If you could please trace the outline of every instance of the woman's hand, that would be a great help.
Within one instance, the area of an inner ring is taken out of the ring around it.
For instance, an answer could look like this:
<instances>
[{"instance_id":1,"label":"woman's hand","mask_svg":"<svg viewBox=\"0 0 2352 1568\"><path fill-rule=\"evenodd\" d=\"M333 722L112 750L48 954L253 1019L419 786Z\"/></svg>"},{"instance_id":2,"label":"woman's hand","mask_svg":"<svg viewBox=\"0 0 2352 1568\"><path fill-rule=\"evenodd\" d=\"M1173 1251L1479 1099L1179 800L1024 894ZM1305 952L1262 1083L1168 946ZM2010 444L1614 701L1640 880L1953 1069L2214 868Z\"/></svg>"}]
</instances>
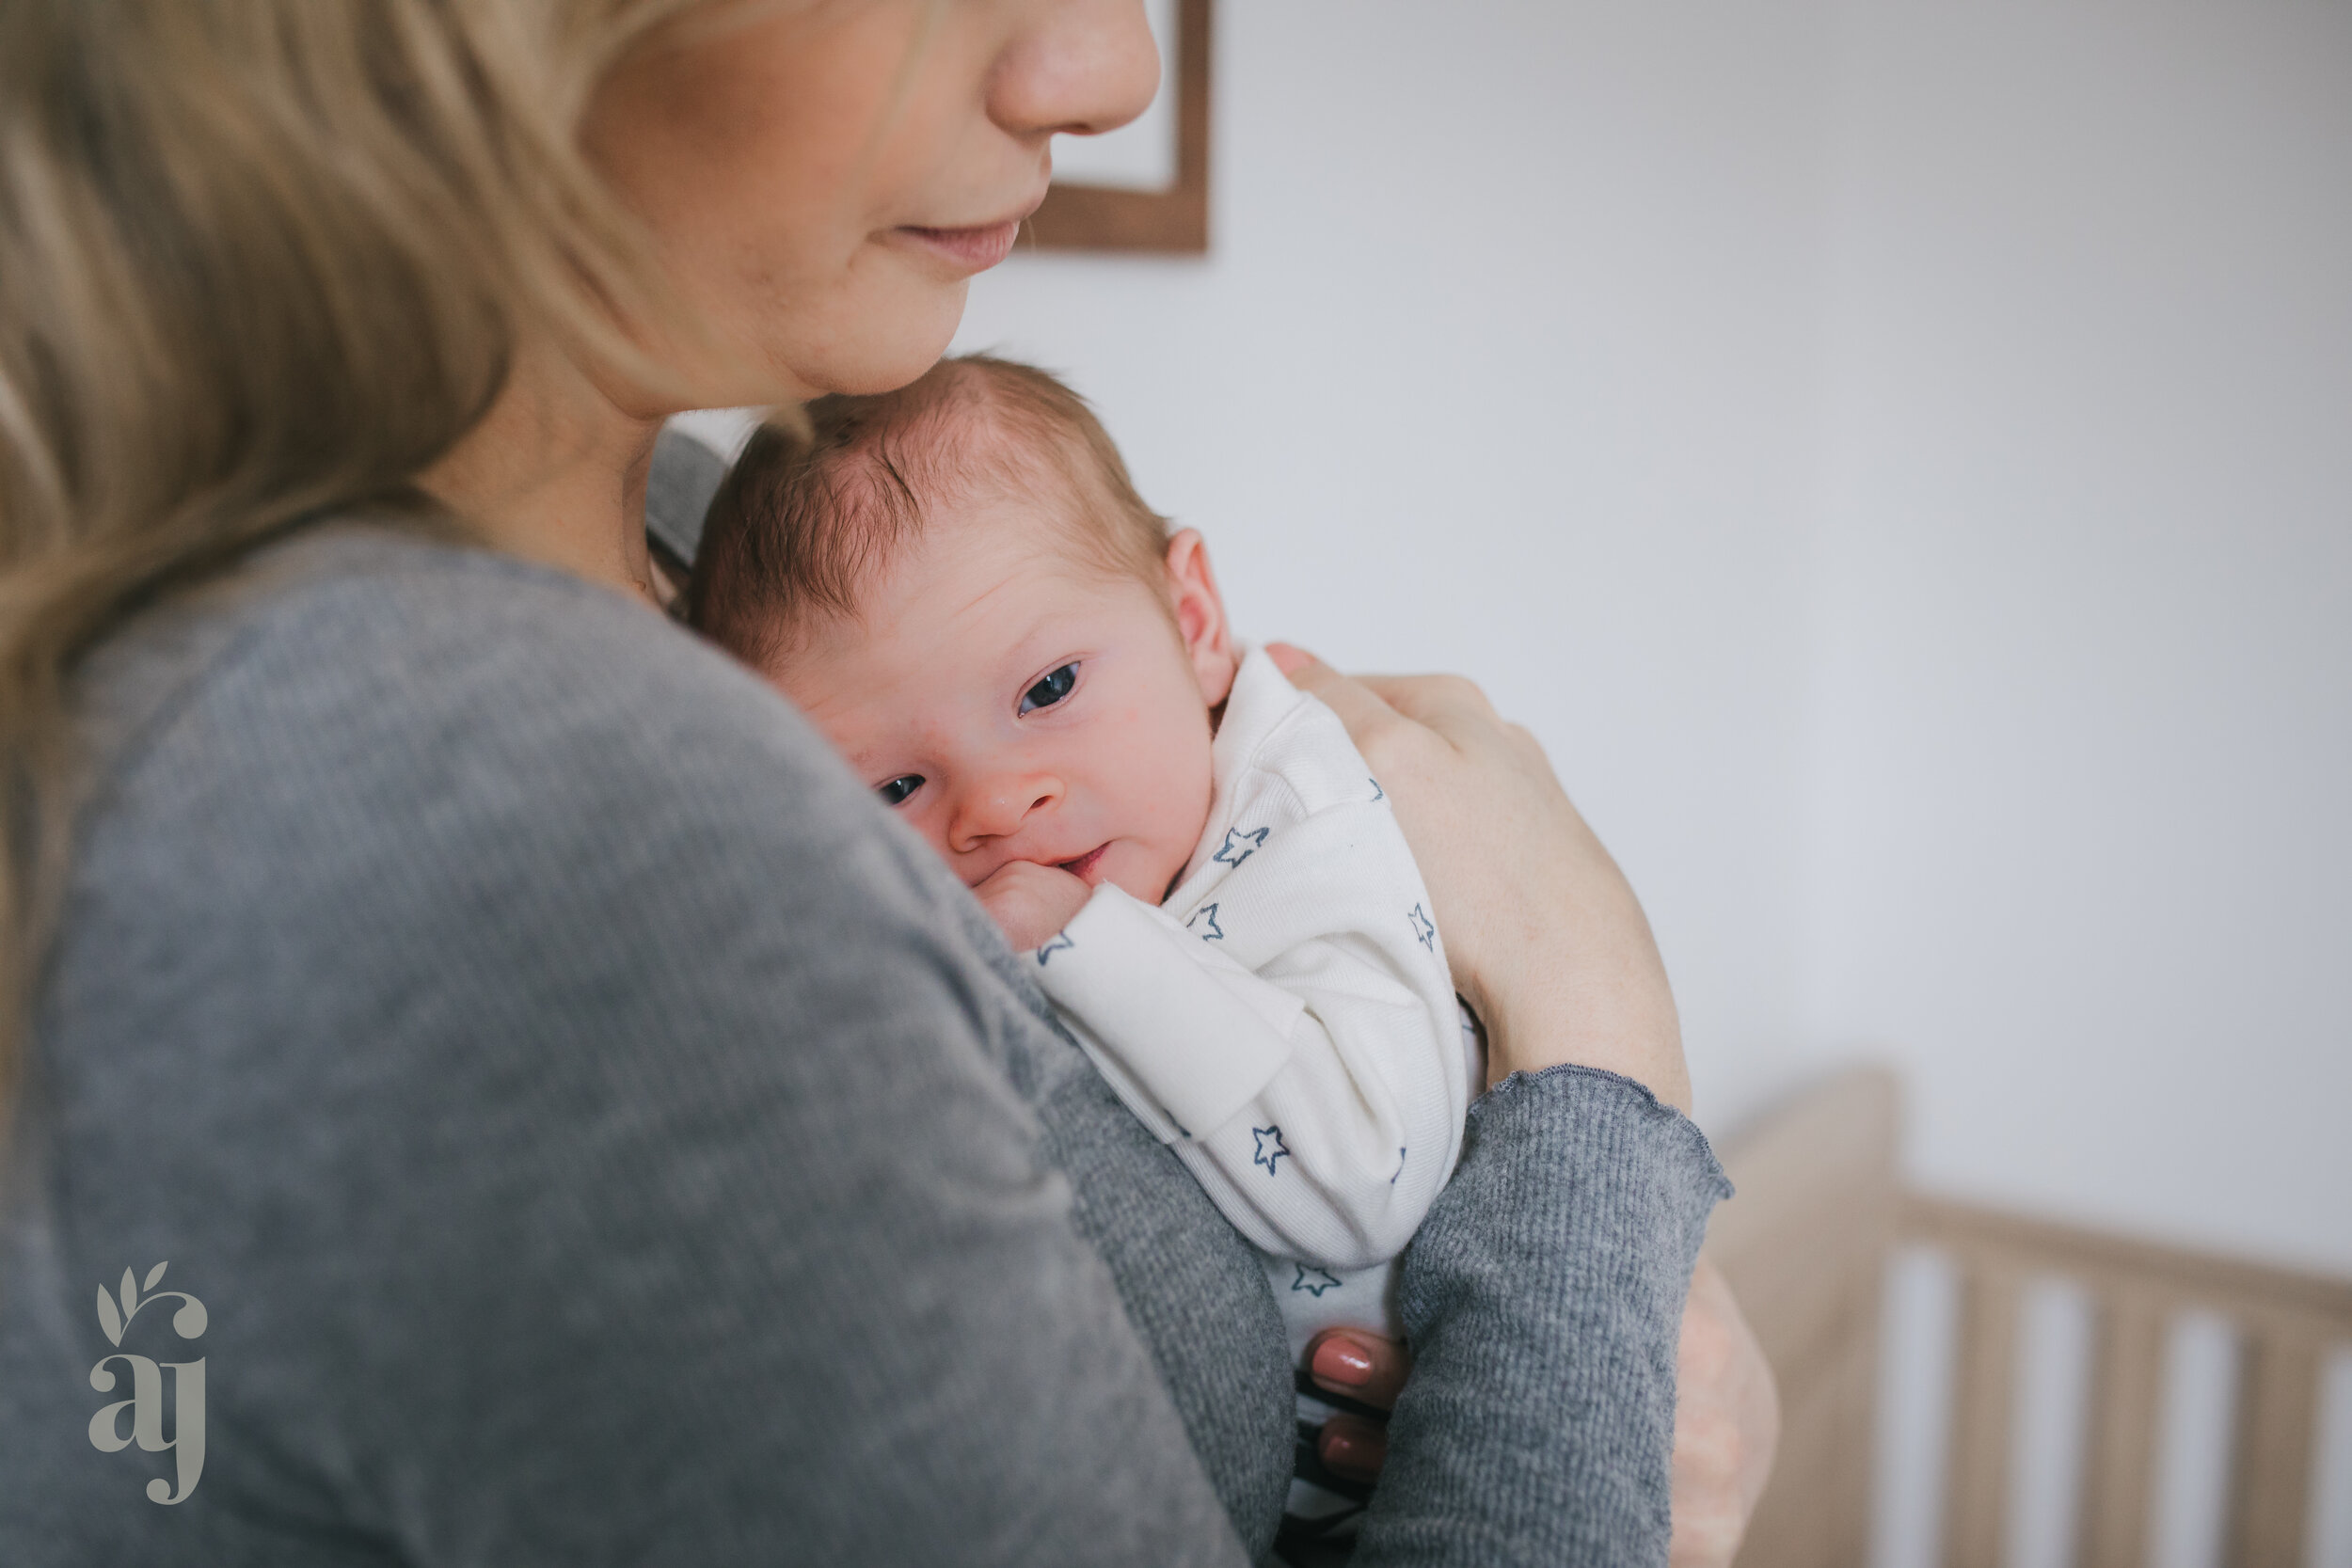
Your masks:
<instances>
[{"instance_id":1,"label":"woman's hand","mask_svg":"<svg viewBox=\"0 0 2352 1568\"><path fill-rule=\"evenodd\" d=\"M1703 1257L1696 1267L1683 1317L1677 1356L1677 1398L1672 1465L1670 1568L1729 1568L1769 1475L1779 1433L1780 1415L1773 1376L1723 1275ZM1385 1410L1392 1406L1410 1370L1410 1354L1401 1343L1365 1330L1338 1328L1323 1331L1310 1345L1309 1367L1316 1384L1332 1394ZM1318 1436L1318 1455L1334 1472L1359 1480L1375 1481L1386 1458L1386 1433L1379 1421L1353 1415L1334 1415Z\"/></svg>"},{"instance_id":2,"label":"woman's hand","mask_svg":"<svg viewBox=\"0 0 2352 1568\"><path fill-rule=\"evenodd\" d=\"M1683 1317L1677 1361L1677 1398L1672 1469L1673 1501L1670 1568L1724 1568L1731 1562L1771 1472L1780 1429L1780 1411L1774 1376L1723 1274L1703 1255L1694 1272Z\"/></svg>"},{"instance_id":3,"label":"woman's hand","mask_svg":"<svg viewBox=\"0 0 2352 1568\"><path fill-rule=\"evenodd\" d=\"M1623 875L1568 800L1532 734L1502 720L1476 687L1455 676L1345 678L1295 648L1275 643L1267 650L1293 681L1337 710L1391 801L1429 889L1455 983L1489 1031L1490 1081L1566 1062L1618 1071L1686 1113L1691 1098L1675 1007L1649 925Z\"/></svg>"},{"instance_id":4,"label":"woman's hand","mask_svg":"<svg viewBox=\"0 0 2352 1568\"><path fill-rule=\"evenodd\" d=\"M1402 1343L1368 1330L1335 1328L1323 1331L1309 1343L1308 1368L1315 1383L1328 1393L1386 1411L1393 1406L1409 1372L1412 1357ZM1327 1418L1317 1438L1318 1455L1336 1473L1364 1481L1375 1481L1386 1459L1386 1433L1380 1421L1356 1415L1339 1414Z\"/></svg>"}]
</instances>

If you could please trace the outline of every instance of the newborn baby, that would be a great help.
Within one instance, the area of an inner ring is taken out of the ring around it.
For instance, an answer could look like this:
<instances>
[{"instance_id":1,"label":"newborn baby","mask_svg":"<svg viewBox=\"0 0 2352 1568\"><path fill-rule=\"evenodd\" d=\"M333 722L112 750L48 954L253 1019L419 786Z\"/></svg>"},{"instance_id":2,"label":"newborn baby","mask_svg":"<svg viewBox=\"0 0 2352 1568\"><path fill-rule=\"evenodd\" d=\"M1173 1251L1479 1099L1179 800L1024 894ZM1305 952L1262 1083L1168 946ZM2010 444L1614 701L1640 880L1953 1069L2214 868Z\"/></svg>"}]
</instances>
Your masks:
<instances>
[{"instance_id":1,"label":"newborn baby","mask_svg":"<svg viewBox=\"0 0 2352 1568\"><path fill-rule=\"evenodd\" d=\"M1484 1084L1480 1050L1456 1000L1426 890L1385 797L1335 715L1232 637L1200 535L1170 529L1138 499L1116 449L1081 399L1043 372L997 359L950 359L894 394L821 399L803 434L758 433L712 505L688 604L691 621L781 688L980 898L1106 1080L1266 1259L1297 1355L1319 1329L1344 1323L1398 1334L1388 1265L1408 1242L1457 1160L1467 1104ZM1362 1491L1316 1469L1308 1444L1291 1537L1344 1521Z\"/></svg>"}]
</instances>

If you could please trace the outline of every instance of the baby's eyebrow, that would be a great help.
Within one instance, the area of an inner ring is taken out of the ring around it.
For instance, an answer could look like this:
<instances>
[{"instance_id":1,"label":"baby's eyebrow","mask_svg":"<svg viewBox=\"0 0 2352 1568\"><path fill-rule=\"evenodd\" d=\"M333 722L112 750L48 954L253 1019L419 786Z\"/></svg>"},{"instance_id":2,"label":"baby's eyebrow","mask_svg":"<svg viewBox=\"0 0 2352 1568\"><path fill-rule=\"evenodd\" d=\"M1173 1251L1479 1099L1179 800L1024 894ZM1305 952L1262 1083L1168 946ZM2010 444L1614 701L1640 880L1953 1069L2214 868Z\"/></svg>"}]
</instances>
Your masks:
<instances>
[{"instance_id":1,"label":"baby's eyebrow","mask_svg":"<svg viewBox=\"0 0 2352 1568\"><path fill-rule=\"evenodd\" d=\"M1100 649L1090 645L1103 635L1099 626L1083 634L1069 626L1078 612L1100 607L1098 602L1078 606L1076 611L1069 605L1041 607L1031 614L1018 635L1006 643L1009 653L1020 655L1020 663L1034 665L1043 658L1048 647L1067 660L1089 657Z\"/></svg>"},{"instance_id":2,"label":"baby's eyebrow","mask_svg":"<svg viewBox=\"0 0 2352 1568\"><path fill-rule=\"evenodd\" d=\"M1004 678L1024 692L1030 685L1061 665L1082 657L1058 639L1054 639L1050 625L1039 625L1008 645L1008 662Z\"/></svg>"},{"instance_id":3,"label":"baby's eyebrow","mask_svg":"<svg viewBox=\"0 0 2352 1568\"><path fill-rule=\"evenodd\" d=\"M1009 644L1012 648L1025 649L1032 642L1046 635L1060 617L1060 613L1052 609L1041 609L1032 614L1017 637Z\"/></svg>"}]
</instances>

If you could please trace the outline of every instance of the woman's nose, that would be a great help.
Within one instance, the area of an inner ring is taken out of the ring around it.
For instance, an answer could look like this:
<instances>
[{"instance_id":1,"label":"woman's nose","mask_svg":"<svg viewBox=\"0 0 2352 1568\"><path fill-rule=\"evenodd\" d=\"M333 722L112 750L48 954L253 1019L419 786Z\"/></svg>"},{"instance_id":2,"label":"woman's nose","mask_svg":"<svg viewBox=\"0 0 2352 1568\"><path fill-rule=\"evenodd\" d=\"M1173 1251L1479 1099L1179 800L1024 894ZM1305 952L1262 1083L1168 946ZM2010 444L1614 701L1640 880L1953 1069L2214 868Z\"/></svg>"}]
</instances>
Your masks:
<instances>
[{"instance_id":1,"label":"woman's nose","mask_svg":"<svg viewBox=\"0 0 2352 1568\"><path fill-rule=\"evenodd\" d=\"M1140 0L1035 0L1032 20L996 60L988 87L989 115L1000 127L1017 135L1102 133L1134 120L1151 103L1159 83L1160 63Z\"/></svg>"},{"instance_id":2,"label":"woman's nose","mask_svg":"<svg viewBox=\"0 0 2352 1568\"><path fill-rule=\"evenodd\" d=\"M1020 831L1037 812L1053 806L1065 792L1059 780L1049 775L1030 772L1004 774L974 781L959 800L948 828L950 849L966 854L990 840L1009 837Z\"/></svg>"}]
</instances>

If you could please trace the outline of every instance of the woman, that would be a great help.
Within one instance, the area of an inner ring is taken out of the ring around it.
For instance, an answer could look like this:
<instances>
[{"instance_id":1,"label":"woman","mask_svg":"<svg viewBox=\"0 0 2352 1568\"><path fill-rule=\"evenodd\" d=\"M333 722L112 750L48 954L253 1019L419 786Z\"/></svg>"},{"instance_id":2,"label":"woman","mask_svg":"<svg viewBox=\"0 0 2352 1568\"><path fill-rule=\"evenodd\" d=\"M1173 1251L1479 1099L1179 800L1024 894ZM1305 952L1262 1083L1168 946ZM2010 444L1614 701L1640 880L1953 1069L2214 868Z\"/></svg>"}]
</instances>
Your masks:
<instances>
[{"instance_id":1,"label":"woman","mask_svg":"<svg viewBox=\"0 0 2352 1568\"><path fill-rule=\"evenodd\" d=\"M1049 135L1118 124L1148 97L1154 65L1133 5L1104 0L16 0L0 20L0 420L9 816L11 1176L0 1338L0 1555L9 1561L1239 1560L1265 1550L1290 1464L1290 1388L1276 1316L1248 1253L1070 1049L966 896L899 836L779 702L662 621L640 515L650 452L666 412L895 386L945 349L970 274L998 258L1042 189ZM1719 1174L1692 1125L1671 1003L1639 908L1529 743L1455 682L1359 686L1310 666L1400 800L1464 982L1513 1077L1480 1103L1459 1172L1406 1271L1419 1364L1398 1404L1364 1561L1655 1560L1664 1554L1676 1318ZM1378 1396L1398 1370L1375 1354L1333 1362Z\"/></svg>"}]
</instances>

